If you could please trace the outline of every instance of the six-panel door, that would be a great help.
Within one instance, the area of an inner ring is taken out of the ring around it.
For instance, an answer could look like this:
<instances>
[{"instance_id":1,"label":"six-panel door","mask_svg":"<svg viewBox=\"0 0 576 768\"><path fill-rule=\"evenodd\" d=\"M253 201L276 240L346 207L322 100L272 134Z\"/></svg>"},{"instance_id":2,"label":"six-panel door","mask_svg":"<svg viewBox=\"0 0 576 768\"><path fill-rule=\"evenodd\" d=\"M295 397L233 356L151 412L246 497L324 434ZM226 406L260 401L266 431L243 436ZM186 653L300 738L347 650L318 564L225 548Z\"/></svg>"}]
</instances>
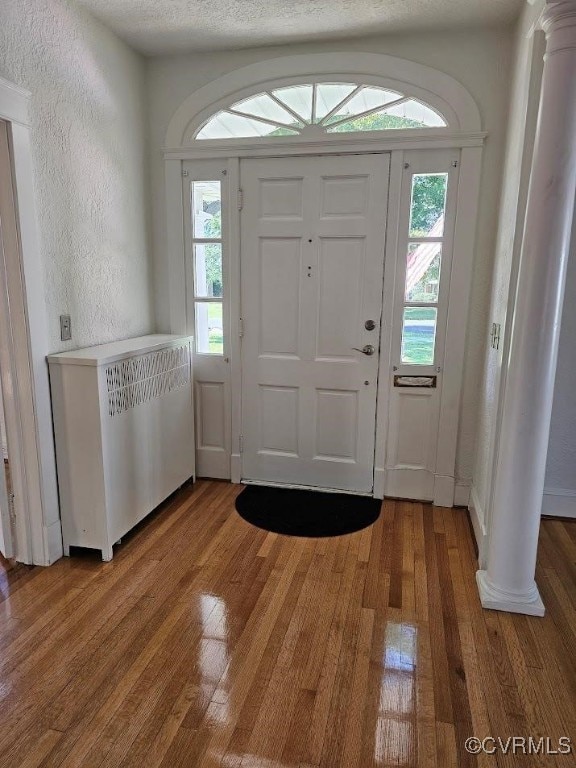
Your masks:
<instances>
[{"instance_id":1,"label":"six-panel door","mask_svg":"<svg viewBox=\"0 0 576 768\"><path fill-rule=\"evenodd\" d=\"M388 157L384 155L273 158L242 161L241 174L244 204L241 221L241 297L243 321L242 368L242 479L339 489L370 493L373 487L374 439L388 177Z\"/></svg>"}]
</instances>

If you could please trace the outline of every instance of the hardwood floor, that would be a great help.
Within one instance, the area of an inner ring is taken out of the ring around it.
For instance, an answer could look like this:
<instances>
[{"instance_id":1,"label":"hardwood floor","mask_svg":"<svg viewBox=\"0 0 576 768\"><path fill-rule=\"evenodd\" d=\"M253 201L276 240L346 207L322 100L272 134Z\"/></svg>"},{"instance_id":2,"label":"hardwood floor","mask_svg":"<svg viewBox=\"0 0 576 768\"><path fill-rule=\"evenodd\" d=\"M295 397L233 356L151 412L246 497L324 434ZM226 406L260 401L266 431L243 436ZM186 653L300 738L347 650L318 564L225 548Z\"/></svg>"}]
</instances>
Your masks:
<instances>
[{"instance_id":1,"label":"hardwood floor","mask_svg":"<svg viewBox=\"0 0 576 768\"><path fill-rule=\"evenodd\" d=\"M233 511L237 486L205 480L180 493L119 546L110 564L86 555L63 560L46 569L4 565L0 570L0 767L120 767L327 768L493 766L575 766L575 756L504 754L469 755L463 746L467 737L549 736L554 747L561 736L576 738L576 524L547 520L542 526L538 582L548 612L544 620L481 610L474 578L476 566L468 518L464 511L386 500L379 520L371 529L341 538L313 540L281 537L250 527Z\"/></svg>"}]
</instances>

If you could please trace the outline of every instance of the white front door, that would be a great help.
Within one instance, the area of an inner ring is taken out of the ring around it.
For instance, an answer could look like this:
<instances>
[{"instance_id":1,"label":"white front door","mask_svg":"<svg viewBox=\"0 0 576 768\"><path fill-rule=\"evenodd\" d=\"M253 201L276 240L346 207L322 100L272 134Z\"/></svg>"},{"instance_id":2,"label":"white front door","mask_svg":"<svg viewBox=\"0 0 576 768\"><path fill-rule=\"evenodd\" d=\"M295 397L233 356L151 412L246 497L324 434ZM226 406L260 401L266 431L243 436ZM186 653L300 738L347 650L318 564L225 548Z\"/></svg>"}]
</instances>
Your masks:
<instances>
[{"instance_id":1,"label":"white front door","mask_svg":"<svg viewBox=\"0 0 576 768\"><path fill-rule=\"evenodd\" d=\"M375 423L389 162L388 155L367 155L252 159L241 162L243 205L241 220L241 302L243 327L242 350L242 478L249 481L271 482L370 493L373 489Z\"/></svg>"}]
</instances>

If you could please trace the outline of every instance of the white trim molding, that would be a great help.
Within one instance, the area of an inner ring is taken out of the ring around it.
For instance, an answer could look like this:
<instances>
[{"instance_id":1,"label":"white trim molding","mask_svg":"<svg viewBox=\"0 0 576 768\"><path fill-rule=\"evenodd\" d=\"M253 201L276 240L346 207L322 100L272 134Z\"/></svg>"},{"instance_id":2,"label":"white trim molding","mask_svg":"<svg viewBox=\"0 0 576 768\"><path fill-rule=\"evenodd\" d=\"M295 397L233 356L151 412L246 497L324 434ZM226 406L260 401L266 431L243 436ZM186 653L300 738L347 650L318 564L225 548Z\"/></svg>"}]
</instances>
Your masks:
<instances>
[{"instance_id":1,"label":"white trim molding","mask_svg":"<svg viewBox=\"0 0 576 768\"><path fill-rule=\"evenodd\" d=\"M31 96L30 92L0 77L0 118L13 123L17 123L25 126L29 126L29 101Z\"/></svg>"},{"instance_id":2,"label":"white trim molding","mask_svg":"<svg viewBox=\"0 0 576 768\"><path fill-rule=\"evenodd\" d=\"M569 518L576 518L576 490L556 488L545 488L544 490L541 515L545 515Z\"/></svg>"},{"instance_id":3,"label":"white trim molding","mask_svg":"<svg viewBox=\"0 0 576 768\"><path fill-rule=\"evenodd\" d=\"M229 73L205 85L190 95L176 111L168 126L165 145L166 150L188 147L199 144L193 138L195 131L203 122L233 99L239 100L269 89L304 82L314 82L354 79L369 85L385 86L422 100L442 113L447 119L450 132L477 133L481 131L481 122L478 108L468 91L454 78L438 70L411 61L388 55L369 53L332 52L326 53L279 57L252 64ZM262 138L251 142L241 139L241 144L256 144L262 147ZM417 132L437 134L439 129L422 129ZM202 141L203 144L222 145L222 141ZM278 140L270 139L272 143L278 145ZM229 148L234 143L225 141ZM290 144L299 144L291 139ZM334 143L340 137L334 136Z\"/></svg>"},{"instance_id":4,"label":"white trim molding","mask_svg":"<svg viewBox=\"0 0 576 768\"><path fill-rule=\"evenodd\" d=\"M480 570L475 573L482 607L488 609L541 617L545 615L545 608L535 582L531 590L525 593L506 591L499 588L491 582L487 570Z\"/></svg>"},{"instance_id":5,"label":"white trim molding","mask_svg":"<svg viewBox=\"0 0 576 768\"><path fill-rule=\"evenodd\" d=\"M363 152L379 153L400 150L429 149L482 148L488 133L479 131L471 133L466 133L434 128L432 129L414 129L332 134L327 134L324 138L311 140L303 136L291 137L260 137L256 139L242 139L199 141L187 147L173 148L165 148L163 152L165 160L194 160L235 157L241 158L298 155L316 155L325 152L332 152L357 154Z\"/></svg>"},{"instance_id":6,"label":"white trim molding","mask_svg":"<svg viewBox=\"0 0 576 768\"><path fill-rule=\"evenodd\" d=\"M17 514L16 558L19 562L48 565L62 556L62 550L48 371L45 357L48 351L48 343L43 278L35 199L29 111L30 92L0 78L0 117L8 123L12 172L12 182L19 239L19 245L9 257L18 261L17 265L21 276L19 289L10 295L11 307L25 318L15 329L15 352L13 362L13 379L15 383L21 430L21 452L26 480L20 504L16 504Z\"/></svg>"},{"instance_id":7,"label":"white trim molding","mask_svg":"<svg viewBox=\"0 0 576 768\"><path fill-rule=\"evenodd\" d=\"M473 485L469 490L469 498L468 508L475 538L478 550L478 563L481 569L485 567L487 540L487 532L485 515L485 511L480 503L476 489Z\"/></svg>"},{"instance_id":8,"label":"white trim molding","mask_svg":"<svg viewBox=\"0 0 576 768\"><path fill-rule=\"evenodd\" d=\"M470 483L462 482L457 482L455 486L454 495L454 506L459 507L465 507L467 508L470 502L471 492L471 487Z\"/></svg>"}]
</instances>

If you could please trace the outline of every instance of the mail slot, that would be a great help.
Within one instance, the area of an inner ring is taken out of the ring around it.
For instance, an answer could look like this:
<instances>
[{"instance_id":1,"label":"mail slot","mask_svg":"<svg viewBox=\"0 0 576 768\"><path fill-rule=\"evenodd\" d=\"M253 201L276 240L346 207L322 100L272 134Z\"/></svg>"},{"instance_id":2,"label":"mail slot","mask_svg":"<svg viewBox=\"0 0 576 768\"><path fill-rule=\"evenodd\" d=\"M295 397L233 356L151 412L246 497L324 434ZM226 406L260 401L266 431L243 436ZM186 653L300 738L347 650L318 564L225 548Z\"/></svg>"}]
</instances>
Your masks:
<instances>
[{"instance_id":1,"label":"mail slot","mask_svg":"<svg viewBox=\"0 0 576 768\"><path fill-rule=\"evenodd\" d=\"M394 387L429 388L436 388L437 384L437 376L410 376L394 375Z\"/></svg>"}]
</instances>

